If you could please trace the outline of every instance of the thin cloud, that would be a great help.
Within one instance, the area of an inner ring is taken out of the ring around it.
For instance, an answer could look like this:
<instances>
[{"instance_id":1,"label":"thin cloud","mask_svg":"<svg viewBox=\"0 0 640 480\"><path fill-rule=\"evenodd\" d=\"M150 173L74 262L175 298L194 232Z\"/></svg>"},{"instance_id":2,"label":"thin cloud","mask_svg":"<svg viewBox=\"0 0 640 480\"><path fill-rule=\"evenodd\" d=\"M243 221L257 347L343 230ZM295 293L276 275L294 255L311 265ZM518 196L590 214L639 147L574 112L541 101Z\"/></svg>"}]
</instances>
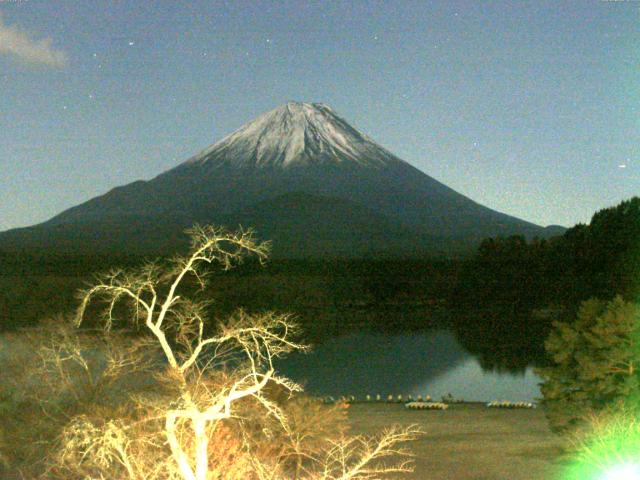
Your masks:
<instances>
[{"instance_id":1,"label":"thin cloud","mask_svg":"<svg viewBox=\"0 0 640 480\"><path fill-rule=\"evenodd\" d=\"M55 67L64 67L67 63L67 56L64 51L57 49L52 46L52 39L46 38L37 40L32 38L28 33L21 30L15 25L6 25L0 15L0 54L7 54L16 57L25 62L32 64L37 64Z\"/></svg>"}]
</instances>

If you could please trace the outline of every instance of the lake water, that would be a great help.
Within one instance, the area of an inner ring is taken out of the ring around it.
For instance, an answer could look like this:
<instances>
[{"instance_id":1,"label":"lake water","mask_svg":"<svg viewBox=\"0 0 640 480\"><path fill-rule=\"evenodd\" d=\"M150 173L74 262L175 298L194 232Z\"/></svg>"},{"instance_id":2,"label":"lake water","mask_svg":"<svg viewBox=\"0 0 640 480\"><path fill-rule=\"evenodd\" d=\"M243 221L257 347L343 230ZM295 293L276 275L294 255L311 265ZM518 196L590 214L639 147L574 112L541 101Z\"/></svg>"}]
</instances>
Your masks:
<instances>
[{"instance_id":1,"label":"lake water","mask_svg":"<svg viewBox=\"0 0 640 480\"><path fill-rule=\"evenodd\" d=\"M479 364L457 341L454 334L446 330L438 330L424 333L387 334L383 333L355 333L331 340L315 347L311 353L291 355L277 366L280 372L303 384L308 393L338 397L346 394L361 397L380 394L383 399L390 394L407 396L430 395L434 400L450 393L456 398L472 401L508 400L513 401L534 401L541 396L539 386L540 380L529 367L521 374L483 371Z\"/></svg>"},{"instance_id":2,"label":"lake water","mask_svg":"<svg viewBox=\"0 0 640 480\"><path fill-rule=\"evenodd\" d=\"M446 330L438 330L422 333L389 334L385 333L355 333L334 339L317 346L309 353L291 355L277 364L278 371L304 385L307 392L318 395L335 397L351 395L362 398L367 395L386 397L390 394L407 396L430 395L435 400L449 393L456 398L472 401L508 400L513 401L534 401L541 396L538 384L540 380L529 367L523 374L483 371L478 362L459 344L454 334ZM0 336L0 359L14 349Z\"/></svg>"}]
</instances>

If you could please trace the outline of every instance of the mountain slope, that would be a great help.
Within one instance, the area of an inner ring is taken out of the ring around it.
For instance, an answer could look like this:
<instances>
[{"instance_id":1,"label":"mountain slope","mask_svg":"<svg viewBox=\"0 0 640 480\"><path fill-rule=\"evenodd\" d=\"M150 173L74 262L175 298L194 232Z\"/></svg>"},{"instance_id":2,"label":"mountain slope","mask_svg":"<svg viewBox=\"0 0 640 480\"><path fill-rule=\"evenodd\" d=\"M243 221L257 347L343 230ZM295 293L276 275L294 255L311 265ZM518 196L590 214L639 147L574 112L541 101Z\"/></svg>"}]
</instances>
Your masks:
<instances>
[{"instance_id":1,"label":"mountain slope","mask_svg":"<svg viewBox=\"0 0 640 480\"><path fill-rule=\"evenodd\" d=\"M165 255L188 246L188 239L182 232L195 222L204 223L210 222L233 229L251 227L256 229L258 239L272 241L272 256L276 258L332 257L357 258L372 256L422 256L437 249L448 250L442 239L417 232L351 201L337 198L318 196L300 192L294 192L271 198L233 214L182 221L165 217L121 217L90 223L62 223L43 228L39 226L12 230L1 235L0 245L7 250L44 250L53 248L87 254L94 253L126 252L133 254Z\"/></svg>"},{"instance_id":2,"label":"mountain slope","mask_svg":"<svg viewBox=\"0 0 640 480\"><path fill-rule=\"evenodd\" d=\"M224 223L232 228L235 224L255 226L261 239L272 240L275 257L351 257L384 256L391 252L411 256L419 256L433 250L439 243L439 239L415 231L401 225L397 222L374 212L356 203L344 199L311 195L299 191L266 200L239 213L231 216Z\"/></svg>"},{"instance_id":3,"label":"mountain slope","mask_svg":"<svg viewBox=\"0 0 640 480\"><path fill-rule=\"evenodd\" d=\"M436 238L471 245L484 237L520 233L530 236L547 236L543 228L487 208L458 193L400 159L351 126L325 105L291 102L264 114L185 162L149 181L139 181L120 187L61 213L43 224L16 232L0 233L0 249L19 243L24 247L43 241L53 248L63 244L69 248L87 239L94 229L92 248L122 248L131 232L145 228L159 232L163 244L174 238L176 229L197 222L256 224L281 241L293 246L301 232L286 226L295 223L286 216L302 215L294 200L314 203L315 222L306 222L316 230L317 242L306 243L310 255L329 255L341 231L350 231L351 247L359 251L375 251L379 242L384 242L388 251L403 255L434 246ZM336 212L343 214L343 226L338 226ZM382 238L377 232L390 230L394 232ZM74 234L74 228L87 234ZM394 234L403 240L394 242Z\"/></svg>"}]
</instances>

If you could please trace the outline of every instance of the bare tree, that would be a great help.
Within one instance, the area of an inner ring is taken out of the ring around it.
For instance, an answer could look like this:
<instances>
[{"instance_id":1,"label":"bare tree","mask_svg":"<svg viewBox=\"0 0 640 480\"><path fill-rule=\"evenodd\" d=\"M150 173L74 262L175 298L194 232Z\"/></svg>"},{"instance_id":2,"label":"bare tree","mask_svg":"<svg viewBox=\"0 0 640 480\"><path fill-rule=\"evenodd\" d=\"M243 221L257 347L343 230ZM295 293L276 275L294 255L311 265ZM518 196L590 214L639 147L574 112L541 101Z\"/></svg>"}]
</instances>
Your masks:
<instances>
[{"instance_id":1,"label":"bare tree","mask_svg":"<svg viewBox=\"0 0 640 480\"><path fill-rule=\"evenodd\" d=\"M289 453L267 460L249 456L251 476L255 478L287 478L286 455L297 458L297 478L325 480L372 479L383 473L406 472L411 468L405 461L390 466L382 463L374 467L375 460L407 452L394 448L397 443L416 437L416 428L390 430L374 441L358 437L332 440L321 457L305 451L300 436L293 431L283 408L266 393L275 387L289 394L300 391L302 387L275 372L274 360L292 351L307 349L296 341L298 328L289 315L270 313L252 315L241 310L217 326L215 333L207 334L208 303L189 299L180 292L189 281L203 288L208 280L206 267L215 263L227 270L252 254L264 263L268 252L269 244L256 242L251 230L232 233L220 228L196 226L189 231L192 241L190 252L185 256L176 256L167 268L153 262L132 270L115 270L98 278L95 284L82 293L76 320L81 325L93 300L101 300L105 306L101 314L103 328L108 332L112 330L122 305L131 308L131 321L149 332L159 347L168 368L157 379L175 389L175 396L168 401L164 398L140 395L134 398L138 409L145 409L148 414L135 428L151 419L163 418L163 431L170 454L151 463L135 453L159 446L149 437L133 435L134 427L113 420L96 426L84 417L78 417L68 424L63 435L64 443L58 463L91 462L91 468L99 470L116 465L129 479L176 478L187 480L211 479L211 439L220 429L220 421L237 419L241 401L250 401L276 422L289 441ZM82 349L76 349L71 357L84 369Z\"/></svg>"}]
</instances>

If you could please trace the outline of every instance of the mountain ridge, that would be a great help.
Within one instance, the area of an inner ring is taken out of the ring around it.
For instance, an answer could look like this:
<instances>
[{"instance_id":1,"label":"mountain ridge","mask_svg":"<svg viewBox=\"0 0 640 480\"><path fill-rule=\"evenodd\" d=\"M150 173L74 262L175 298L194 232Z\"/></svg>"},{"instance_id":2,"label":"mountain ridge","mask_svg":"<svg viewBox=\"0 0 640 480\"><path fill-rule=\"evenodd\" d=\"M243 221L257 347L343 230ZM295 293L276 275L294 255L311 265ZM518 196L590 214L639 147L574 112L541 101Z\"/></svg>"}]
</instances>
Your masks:
<instances>
[{"instance_id":1,"label":"mountain ridge","mask_svg":"<svg viewBox=\"0 0 640 480\"><path fill-rule=\"evenodd\" d=\"M403 239L412 231L414 245L409 241L394 242L387 234L388 249L402 256L429 249L424 242L440 246L447 242L472 246L485 237L516 234L545 237L558 229L547 230L534 224L490 209L457 192L397 157L349 124L325 104L289 102L258 117L187 160L147 181L138 181L112 189L106 193L62 212L43 223L17 233L0 233L0 246L15 245L19 236L24 246L44 243L55 249L57 244L45 232L53 228L73 238L73 224L80 230L90 232L92 223L102 233L108 224L117 225L123 236L114 244L126 249L126 232L138 231L125 224L144 224L153 231L167 227L166 238L175 238L175 228L195 222L237 225L253 209L263 215L252 219L278 237L279 233L267 227L266 218L288 231L291 238L283 239L285 244L295 245L295 237L308 235L303 229L290 229L286 218L275 218L275 210L283 217L301 214L290 202L288 209L268 201L301 192L318 229L322 225L335 225L335 237L352 238L354 251L369 251L365 243L378 244L382 239L371 226L377 222L380 230L396 230ZM334 212L322 205L322 198L348 213L341 223L332 223ZM96 249L112 241L108 235L95 233L92 243ZM325 247L314 248L314 252L331 253L330 235L324 234ZM74 238L60 239L57 243L72 248ZM356 213L371 218L369 222L353 217ZM92 236L80 235L76 244ZM292 218L290 223L306 224ZM350 251L346 245L340 251Z\"/></svg>"}]
</instances>

